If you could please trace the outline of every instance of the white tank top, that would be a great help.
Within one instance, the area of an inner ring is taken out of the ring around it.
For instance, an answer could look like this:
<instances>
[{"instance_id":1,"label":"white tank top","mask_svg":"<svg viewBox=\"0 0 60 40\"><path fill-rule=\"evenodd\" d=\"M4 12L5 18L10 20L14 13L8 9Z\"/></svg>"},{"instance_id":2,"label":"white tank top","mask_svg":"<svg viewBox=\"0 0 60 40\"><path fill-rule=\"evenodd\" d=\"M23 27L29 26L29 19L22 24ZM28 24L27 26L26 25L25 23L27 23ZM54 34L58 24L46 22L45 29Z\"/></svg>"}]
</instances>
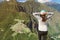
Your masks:
<instances>
[{"instance_id":1,"label":"white tank top","mask_svg":"<svg viewBox=\"0 0 60 40\"><path fill-rule=\"evenodd\" d=\"M47 26L46 22L42 22L42 20L40 19L38 19L38 30L41 31L47 31Z\"/></svg>"},{"instance_id":2,"label":"white tank top","mask_svg":"<svg viewBox=\"0 0 60 40\"><path fill-rule=\"evenodd\" d=\"M47 31L48 29L47 30L47 26L46 22L42 22L42 18L40 17L40 13L33 13L34 17L38 20L38 30L41 31ZM54 14L52 12L48 12L49 16L48 14L47 19L51 19L49 18Z\"/></svg>"}]
</instances>

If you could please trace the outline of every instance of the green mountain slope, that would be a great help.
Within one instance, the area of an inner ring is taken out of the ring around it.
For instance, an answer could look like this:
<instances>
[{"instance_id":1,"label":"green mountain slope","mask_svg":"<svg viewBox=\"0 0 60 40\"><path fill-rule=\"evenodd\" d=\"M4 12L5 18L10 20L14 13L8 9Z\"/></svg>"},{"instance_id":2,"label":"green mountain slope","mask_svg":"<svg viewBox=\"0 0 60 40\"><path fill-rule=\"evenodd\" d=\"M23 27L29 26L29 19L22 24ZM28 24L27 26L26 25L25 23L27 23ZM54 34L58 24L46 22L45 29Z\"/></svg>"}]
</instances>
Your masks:
<instances>
[{"instance_id":1,"label":"green mountain slope","mask_svg":"<svg viewBox=\"0 0 60 40\"><path fill-rule=\"evenodd\" d=\"M32 1L28 1L24 3L18 3L19 5L25 8L27 13L31 13L32 14L34 12L41 12L39 11L44 10L54 12L54 14L52 18L52 20L50 20L49 24L51 27L51 28L56 27L57 24L60 24L60 18L59 20L60 14L56 9L55 11L55 9L48 6L44 4L42 4ZM55 32L59 32L55 30L57 29L56 28L54 28ZM58 31L58 26L57 28ZM54 27L52 27L52 26L53 26Z\"/></svg>"},{"instance_id":2,"label":"green mountain slope","mask_svg":"<svg viewBox=\"0 0 60 40\"><path fill-rule=\"evenodd\" d=\"M24 12L18 12L18 9L17 11L15 3L13 4L14 3L3 2L2 4L1 2L0 11L0 40L33 40L34 39L37 40L36 36L36 34L30 33L32 34L25 33L21 34L19 33L15 36L13 38L12 34L15 32L11 30L10 27L18 22L14 21L14 19L24 20L24 24L26 25L30 20L29 14L27 14ZM21 26L20 25L20 27L21 27ZM31 37L32 37L32 38L31 39ZM36 39L35 39L35 38L36 38Z\"/></svg>"},{"instance_id":3,"label":"green mountain slope","mask_svg":"<svg viewBox=\"0 0 60 40\"><path fill-rule=\"evenodd\" d=\"M48 6L47 5L38 3L33 1L31 2L27 1L29 2L27 2L20 4L22 7L26 7L25 8L27 12L27 13L31 13L32 14L34 12L40 12L40 10L44 10L54 12L54 14L51 20L49 20L49 21L48 24L49 22L48 28L49 32L49 36L51 36L56 37L54 36L58 37L59 34L60 36L60 21L59 16L60 18L60 12L59 12L55 9Z\"/></svg>"},{"instance_id":4,"label":"green mountain slope","mask_svg":"<svg viewBox=\"0 0 60 40\"><path fill-rule=\"evenodd\" d=\"M60 29L60 24L59 26L60 22L60 18L59 20L60 14L60 13L54 9L47 6L46 5L35 2L31 1L28 1L24 3L18 3L18 4L14 2L10 3L12 2L8 3L10 2L4 2L0 4L1 5L0 8L0 40L38 40L37 34L35 33L29 32L31 33L26 33L22 34L18 33L17 35L13 37L12 34L15 32L10 29L11 26L16 24L17 22L13 20L15 19L24 20L23 24L24 23L26 26L27 24L28 23L32 20L30 19L32 16L32 19L34 19L33 16L31 14L34 12L40 11L40 10L44 9L48 11L53 11L54 13L53 18L52 16L52 20L49 20L49 28L48 26L49 30L49 36L52 35L56 36L54 34L58 33L56 34L60 35L59 32L60 34L59 30L60 31L59 27ZM20 6L24 7L23 8L23 10L21 11L26 10L23 12L21 12L20 8L19 10ZM31 15L31 17L29 16ZM21 27L21 26L20 25L20 27ZM27 28L28 28L28 27L27 26Z\"/></svg>"}]
</instances>

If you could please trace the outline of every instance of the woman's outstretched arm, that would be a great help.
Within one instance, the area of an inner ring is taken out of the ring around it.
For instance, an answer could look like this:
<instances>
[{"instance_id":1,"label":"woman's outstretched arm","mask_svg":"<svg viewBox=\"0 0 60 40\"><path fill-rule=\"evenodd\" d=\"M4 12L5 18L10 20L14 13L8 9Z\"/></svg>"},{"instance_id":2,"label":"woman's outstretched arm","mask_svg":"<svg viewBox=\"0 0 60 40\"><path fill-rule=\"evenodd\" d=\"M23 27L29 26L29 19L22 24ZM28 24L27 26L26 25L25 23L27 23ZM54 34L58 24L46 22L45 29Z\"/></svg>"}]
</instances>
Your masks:
<instances>
[{"instance_id":1,"label":"woman's outstretched arm","mask_svg":"<svg viewBox=\"0 0 60 40\"><path fill-rule=\"evenodd\" d=\"M34 13L33 12L33 16L38 19L40 18L40 13L38 12Z\"/></svg>"},{"instance_id":2,"label":"woman's outstretched arm","mask_svg":"<svg viewBox=\"0 0 60 40\"><path fill-rule=\"evenodd\" d=\"M55 13L51 12L47 12L47 19L50 19L53 15Z\"/></svg>"}]
</instances>

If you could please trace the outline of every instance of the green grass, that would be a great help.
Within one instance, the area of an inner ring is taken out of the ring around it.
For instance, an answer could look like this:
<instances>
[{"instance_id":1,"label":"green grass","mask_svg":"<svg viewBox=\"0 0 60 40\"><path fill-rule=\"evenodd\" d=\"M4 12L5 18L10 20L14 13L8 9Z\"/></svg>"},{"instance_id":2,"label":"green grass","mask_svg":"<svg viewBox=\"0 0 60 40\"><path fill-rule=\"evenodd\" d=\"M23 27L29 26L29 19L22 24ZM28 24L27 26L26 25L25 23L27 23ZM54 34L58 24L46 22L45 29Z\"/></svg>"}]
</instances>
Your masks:
<instances>
[{"instance_id":1,"label":"green grass","mask_svg":"<svg viewBox=\"0 0 60 40\"><path fill-rule=\"evenodd\" d=\"M20 19L20 20L25 20L25 22L24 22L26 24L29 23L30 20L30 14L27 14L33 12L33 11L39 11L43 9L48 10L48 11L53 11L54 13L53 17L52 17L53 19L49 22L50 27L48 27L49 28L49 36L53 35L52 36L60 35L59 33L60 33L60 26L56 26L56 23L60 24L60 19L59 18L60 17L60 13L52 8L49 7L43 4L39 4L39 3L37 3L35 4L35 2L33 3L33 9L32 9L32 7L30 7L32 3L28 2L25 3L25 4L23 3L23 5L21 4L22 6L26 7L27 10L26 10L27 13L24 12L18 12L18 11L17 12L15 7L15 3L12 3L10 4L11 3L3 2L0 7L0 40L38 40L37 34L33 33L32 32L29 34L30 33L20 34L18 33L16 36L13 37L11 36L14 32L10 29L11 26L12 25L16 24L17 22L14 21L14 19ZM1 31L2 28L4 31ZM33 16L32 16L32 19L33 19ZM33 10L33 11L30 10ZM38 5L36 6L36 5Z\"/></svg>"},{"instance_id":2,"label":"green grass","mask_svg":"<svg viewBox=\"0 0 60 40\"><path fill-rule=\"evenodd\" d=\"M20 34L19 33L16 36L12 37L12 35L14 32L10 29L11 25L13 25L16 24L17 22L14 21L14 19L20 19L20 20L24 20L25 22L24 23L27 24L30 21L30 15L28 13L25 13L25 12L18 12L15 7L15 3L11 2L9 3L8 2L4 2L0 4L2 6L0 6L0 40L37 40L38 39L37 34L36 34L35 33L33 34L32 31L31 34L30 33ZM1 31L1 28L3 31ZM35 35L34 34L35 34ZM30 35L30 36L29 36Z\"/></svg>"},{"instance_id":3,"label":"green grass","mask_svg":"<svg viewBox=\"0 0 60 40\"><path fill-rule=\"evenodd\" d=\"M15 13L12 14L12 13L7 14L6 18L4 15L5 18L5 20L3 17L3 21L1 18L0 20L1 20L0 24L0 28L1 28L5 31L0 31L0 40L34 40L32 39L37 40L39 38L35 37L38 35L34 34L36 35L32 34L32 35L28 37L29 34L25 33L27 34L17 34L16 36L12 37L13 32L14 33L10 28L12 24L13 26L16 22L13 20L16 19L16 18L21 20L25 20L25 23L28 23L29 21L29 15L27 15L27 14L23 12L21 12L17 13L13 14ZM5 14L1 14L3 15Z\"/></svg>"}]
</instances>

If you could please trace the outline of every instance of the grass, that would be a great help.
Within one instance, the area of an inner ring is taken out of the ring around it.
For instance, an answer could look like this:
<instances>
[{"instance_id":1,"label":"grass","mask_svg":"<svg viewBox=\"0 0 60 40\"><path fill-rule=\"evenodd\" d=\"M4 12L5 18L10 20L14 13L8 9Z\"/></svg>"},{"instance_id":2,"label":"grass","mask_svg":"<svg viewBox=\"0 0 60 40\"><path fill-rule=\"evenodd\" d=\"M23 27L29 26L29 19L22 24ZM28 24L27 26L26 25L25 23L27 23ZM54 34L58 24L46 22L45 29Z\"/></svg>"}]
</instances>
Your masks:
<instances>
[{"instance_id":1,"label":"grass","mask_svg":"<svg viewBox=\"0 0 60 40\"><path fill-rule=\"evenodd\" d=\"M30 20L30 16L29 18L30 14L28 14L26 14L30 12L31 14L31 10L33 9L29 8L31 6L27 3L25 4L27 11L26 9L27 13L23 12L17 12L15 6L14 8L15 4L11 4L4 2L6 3L2 3L2 5L0 7L0 40L38 40L37 34L30 32L32 33L19 34L19 33L15 36L14 37L10 36L14 33L10 28L12 24L13 25L17 23L18 22L14 22L14 19L26 20L25 21L24 23L27 24ZM40 11L40 10L44 9L49 11L53 11L55 13L52 20L51 20L49 24L51 26L47 28L49 28L49 36L52 35L55 36L57 32L58 34L57 35L59 34L60 35L59 33L58 32L60 31L60 29L59 31L60 26L56 26L56 23L60 24L60 18L59 20L60 15L58 11L51 9L53 8L48 7L45 5L38 4L41 6L37 6L37 8L36 8L33 6L35 9L33 11L36 9ZM4 31L1 31L2 28ZM37 4L33 4L36 6ZM28 5L28 6L27 7L27 5ZM32 17L32 19L33 19L33 18ZM54 34L55 34L55 35L54 35Z\"/></svg>"},{"instance_id":2,"label":"grass","mask_svg":"<svg viewBox=\"0 0 60 40\"><path fill-rule=\"evenodd\" d=\"M4 15L3 20L1 18L0 20L1 20L0 24L0 28L1 28L5 31L0 31L0 40L34 40L32 39L36 40L39 39L35 36L37 36L35 33L35 35L32 33L33 34L28 37L29 34L25 33L27 34L17 34L16 36L12 37L12 35L14 32L10 29L11 25L15 24L17 22L14 22L15 17L16 18L21 20L25 20L25 23L28 23L29 21L29 15L27 15L27 14L23 12L18 12L20 13L14 13L16 14L12 13L14 14L10 13L6 14L6 18ZM3 16L4 14L1 15ZM4 17L5 17L5 18L4 19ZM28 21L27 22L27 20L28 20Z\"/></svg>"}]
</instances>

